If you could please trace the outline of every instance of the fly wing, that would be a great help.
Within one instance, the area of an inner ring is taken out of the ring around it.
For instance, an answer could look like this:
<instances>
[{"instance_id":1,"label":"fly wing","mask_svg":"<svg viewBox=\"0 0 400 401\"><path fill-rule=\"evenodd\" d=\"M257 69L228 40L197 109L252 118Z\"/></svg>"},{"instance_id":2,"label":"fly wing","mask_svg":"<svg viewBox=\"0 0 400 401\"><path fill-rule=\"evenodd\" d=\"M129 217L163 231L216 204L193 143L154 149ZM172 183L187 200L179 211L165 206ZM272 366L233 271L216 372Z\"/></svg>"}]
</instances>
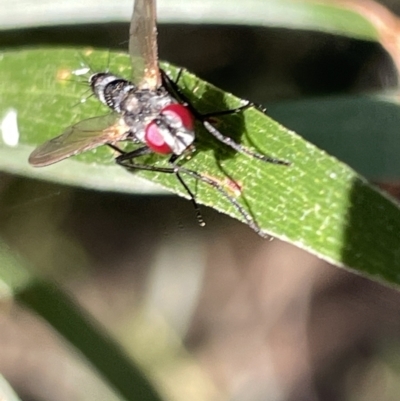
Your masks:
<instances>
[{"instance_id":1,"label":"fly wing","mask_svg":"<svg viewBox=\"0 0 400 401\"><path fill-rule=\"evenodd\" d=\"M67 128L63 134L46 142L35 149L29 156L29 163L36 167L40 167L49 165L85 151L93 149L106 143L112 143L117 141L124 140L129 128L119 119L117 114L108 114L108 115L87 119L80 122Z\"/></svg>"},{"instance_id":2,"label":"fly wing","mask_svg":"<svg viewBox=\"0 0 400 401\"><path fill-rule=\"evenodd\" d=\"M154 90L161 86L161 78L158 63L157 33L156 18L156 0L135 0L134 9L131 21L130 29L129 50L132 66L132 82L137 85L140 89L147 89Z\"/></svg>"}]
</instances>

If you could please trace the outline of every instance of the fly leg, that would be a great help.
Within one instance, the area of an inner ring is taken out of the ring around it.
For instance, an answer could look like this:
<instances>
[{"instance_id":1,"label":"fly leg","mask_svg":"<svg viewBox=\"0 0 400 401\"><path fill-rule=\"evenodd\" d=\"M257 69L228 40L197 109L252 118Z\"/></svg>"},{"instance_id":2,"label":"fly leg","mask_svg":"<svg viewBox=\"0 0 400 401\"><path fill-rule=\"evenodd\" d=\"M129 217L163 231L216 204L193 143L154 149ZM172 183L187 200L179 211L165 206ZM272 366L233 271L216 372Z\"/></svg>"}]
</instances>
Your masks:
<instances>
[{"instance_id":1,"label":"fly leg","mask_svg":"<svg viewBox=\"0 0 400 401\"><path fill-rule=\"evenodd\" d=\"M195 196L183 179L180 174L181 168L175 164L177 158L176 154L171 156L169 162L174 167L168 167L166 168L143 164L136 163L134 160L136 158L148 154L154 153L151 149L146 146L136 149L130 152L125 152L118 148L117 146L109 144L110 147L122 154L115 159L116 163L128 169L133 170L142 170L172 174L175 174L178 180L181 184L185 190L189 197L192 203L195 210L197 219L200 226L204 226L205 224L204 220L201 213L200 208L195 198Z\"/></svg>"},{"instance_id":2,"label":"fly leg","mask_svg":"<svg viewBox=\"0 0 400 401\"><path fill-rule=\"evenodd\" d=\"M107 145L114 150L120 154L120 155L116 157L116 160L119 165L118 161L122 161L131 160L133 163L133 159L141 156L150 154L154 153L149 147L145 146L141 147L129 152L124 151L115 145L113 144L108 143Z\"/></svg>"},{"instance_id":3,"label":"fly leg","mask_svg":"<svg viewBox=\"0 0 400 401\"><path fill-rule=\"evenodd\" d=\"M253 151L235 141L231 138L224 135L211 124L209 120L215 117L237 113L251 107L256 107L253 103L249 102L241 106L234 109L226 110L210 113L203 114L199 113L186 96L180 89L176 82L172 81L166 73L161 69L162 80L167 89L180 103L188 108L195 118L202 122L207 131L219 141L230 147L238 152L245 154L262 161L269 163L288 166L290 163L286 161L270 157ZM177 77L181 75L181 70Z\"/></svg>"},{"instance_id":4,"label":"fly leg","mask_svg":"<svg viewBox=\"0 0 400 401\"><path fill-rule=\"evenodd\" d=\"M176 163L178 156L174 154L172 154L168 162L173 166L172 168L178 180L184 188L187 193L189 196L196 213L196 217L200 226L205 226L205 223L203 218L201 212L200 208L196 200L195 196L191 190L181 176L180 172L182 171L180 165L179 167Z\"/></svg>"},{"instance_id":5,"label":"fly leg","mask_svg":"<svg viewBox=\"0 0 400 401\"><path fill-rule=\"evenodd\" d=\"M182 104L188 107L192 111L194 108L189 101L189 100L183 93L180 88L178 84L184 70L184 68L180 68L178 73L176 79L173 81L164 70L160 69L161 74L163 83L177 100ZM202 114L198 113L193 113L196 117L200 118L200 116L204 119L226 115L233 114L240 112L252 107L265 111L265 109L261 106L249 101L247 101L244 105L231 109L220 111Z\"/></svg>"},{"instance_id":6,"label":"fly leg","mask_svg":"<svg viewBox=\"0 0 400 401\"><path fill-rule=\"evenodd\" d=\"M257 224L249 213L241 206L233 196L229 195L222 185L215 180L193 170L187 169L174 163L178 157L176 155L172 155L169 161L173 166L173 168L177 176L182 184L182 179L179 175L179 173L183 173L188 175L196 179L209 185L216 190L231 203L231 204L236 210L244 219L249 226L256 232L261 236L265 238L266 236L261 229ZM193 196L192 201L197 204ZM186 184L183 185L186 186Z\"/></svg>"},{"instance_id":7,"label":"fly leg","mask_svg":"<svg viewBox=\"0 0 400 401\"><path fill-rule=\"evenodd\" d=\"M195 196L181 176L181 174L185 174L210 186L218 191L222 196L226 198L243 218L250 227L262 237L266 237L259 226L255 222L250 214L238 203L236 199L227 193L227 192L220 183L212 179L193 170L188 169L176 164L177 156L173 155L169 161L172 167L159 167L151 165L141 164L134 162L134 158L147 153L136 152L144 148L140 148L135 151L127 153L124 152L116 158L116 163L130 170L140 170L157 172L175 175L187 193L195 209L198 221L201 226L204 226L205 224L200 211L200 208L195 198Z\"/></svg>"}]
</instances>

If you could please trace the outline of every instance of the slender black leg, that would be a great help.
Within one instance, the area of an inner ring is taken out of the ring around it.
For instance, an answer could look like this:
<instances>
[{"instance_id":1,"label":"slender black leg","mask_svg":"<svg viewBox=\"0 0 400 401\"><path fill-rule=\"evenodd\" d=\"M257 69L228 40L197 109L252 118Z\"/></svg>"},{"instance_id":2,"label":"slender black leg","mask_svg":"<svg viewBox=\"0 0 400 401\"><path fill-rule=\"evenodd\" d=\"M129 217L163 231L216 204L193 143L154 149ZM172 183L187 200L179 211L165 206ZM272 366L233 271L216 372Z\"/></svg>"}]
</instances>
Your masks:
<instances>
[{"instance_id":1,"label":"slender black leg","mask_svg":"<svg viewBox=\"0 0 400 401\"><path fill-rule=\"evenodd\" d=\"M177 76L174 82L175 82L176 85L178 85L178 83L181 77L183 70L183 68L180 68ZM166 73L165 75L167 75Z\"/></svg>"},{"instance_id":2,"label":"slender black leg","mask_svg":"<svg viewBox=\"0 0 400 401\"><path fill-rule=\"evenodd\" d=\"M241 112L249 108L254 107L254 105L252 102L248 101L247 103L241 106L231 109L221 111L213 112L202 114L202 118L204 119L208 119L210 118L233 114Z\"/></svg>"},{"instance_id":3,"label":"slender black leg","mask_svg":"<svg viewBox=\"0 0 400 401\"><path fill-rule=\"evenodd\" d=\"M204 120L203 123L204 126L210 134L214 136L216 139L230 147L238 152L248 155L252 157L269 163L288 166L290 163L286 161L269 157L259 153L253 151L242 145L237 143L231 138L222 134L208 121Z\"/></svg>"},{"instance_id":4,"label":"slender black leg","mask_svg":"<svg viewBox=\"0 0 400 401\"><path fill-rule=\"evenodd\" d=\"M191 176L196 179L205 183L209 185L215 189L229 201L244 219L249 226L256 232L261 236L265 238L267 236L260 228L253 219L251 215L237 202L235 198L229 195L225 190L222 185L221 185L216 181L193 170L186 169L179 166L179 169L181 172Z\"/></svg>"},{"instance_id":5,"label":"slender black leg","mask_svg":"<svg viewBox=\"0 0 400 401\"><path fill-rule=\"evenodd\" d=\"M189 100L183 93L179 87L178 82L181 76L184 69L181 68L175 81L172 81L165 71L161 70L162 77L164 86L166 86L168 90L172 92L173 96L182 104L188 107L194 116L199 119L202 120L210 118L237 113L245 110L249 108L254 107L253 103L248 101L246 104L235 108L226 110L201 114L192 106Z\"/></svg>"},{"instance_id":6,"label":"slender black leg","mask_svg":"<svg viewBox=\"0 0 400 401\"><path fill-rule=\"evenodd\" d=\"M136 149L130 152L123 151L117 146L112 144L108 144L111 148L120 153L120 155L116 159L116 163L126 168L152 171L168 173L175 173L176 177L183 187L189 196L195 210L197 219L200 226L204 226L205 224L204 220L201 214L200 208L195 199L195 196L192 192L179 173L179 169L175 169L175 162L178 156L174 155L171 156L169 161L174 167L165 169L147 165L139 164L136 163L132 160L143 155L154 153L151 149L146 146Z\"/></svg>"},{"instance_id":7,"label":"slender black leg","mask_svg":"<svg viewBox=\"0 0 400 401\"><path fill-rule=\"evenodd\" d=\"M222 186L216 181L197 172L175 164L171 167L160 167L149 165L136 163L127 159L124 154L116 158L116 162L120 165L128 169L135 170L141 170L165 173L176 175L190 197L197 213L199 211L199 207L195 199L194 195L182 179L180 173L188 175L196 179L209 185L215 189L228 200L251 228L261 236L266 237L266 236L255 222L251 216L236 200L236 199L229 195ZM200 213L200 217L199 221L200 225L205 225ZM173 159L171 163L175 163Z\"/></svg>"},{"instance_id":8,"label":"slender black leg","mask_svg":"<svg viewBox=\"0 0 400 401\"><path fill-rule=\"evenodd\" d=\"M151 149L146 146L141 147L129 152L126 152L120 149L120 148L113 144L106 144L121 155L116 158L116 159L120 160L119 161L132 160L135 158L145 155L151 154L154 153Z\"/></svg>"},{"instance_id":9,"label":"slender black leg","mask_svg":"<svg viewBox=\"0 0 400 401\"><path fill-rule=\"evenodd\" d=\"M192 108L188 101L186 103L185 97L181 91L178 85L178 81L180 80L182 74L183 68L180 69L176 78L175 82L171 80L171 79L164 70L160 68L161 78L162 76L162 82L163 86L167 88L168 92L180 103L186 106L192 111Z\"/></svg>"},{"instance_id":10,"label":"slender black leg","mask_svg":"<svg viewBox=\"0 0 400 401\"><path fill-rule=\"evenodd\" d=\"M169 163L174 167L172 167L175 171L176 176L177 178L188 194L196 213L196 217L200 226L205 226L205 223L203 218L201 212L200 208L193 193L180 175L179 166L175 163L178 158L178 156L174 154L170 156Z\"/></svg>"},{"instance_id":11,"label":"slender black leg","mask_svg":"<svg viewBox=\"0 0 400 401\"><path fill-rule=\"evenodd\" d=\"M254 107L254 105L250 102L244 105L234 109L204 114L200 114L190 102L188 98L184 95L177 84L171 80L165 72L161 69L163 83L176 99L184 105L189 108L190 112L199 120L201 121L208 132L218 140L240 153L246 154L259 160L269 163L288 166L290 163L286 161L269 157L253 151L242 145L236 142L231 138L220 133L208 120L213 117L236 113L244 110L250 107Z\"/></svg>"}]
</instances>

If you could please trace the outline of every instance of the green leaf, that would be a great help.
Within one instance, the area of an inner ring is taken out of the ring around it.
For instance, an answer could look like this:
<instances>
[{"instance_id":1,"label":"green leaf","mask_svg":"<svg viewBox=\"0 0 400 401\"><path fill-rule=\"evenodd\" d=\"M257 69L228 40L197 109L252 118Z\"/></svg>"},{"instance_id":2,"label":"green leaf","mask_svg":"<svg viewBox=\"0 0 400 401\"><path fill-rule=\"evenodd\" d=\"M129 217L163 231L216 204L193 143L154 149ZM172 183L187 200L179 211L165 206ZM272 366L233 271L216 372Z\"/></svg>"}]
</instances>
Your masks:
<instances>
[{"instance_id":1,"label":"green leaf","mask_svg":"<svg viewBox=\"0 0 400 401\"><path fill-rule=\"evenodd\" d=\"M342 96L291 101L268 104L267 109L270 116L299 133L313 143L352 166L354 169L375 182L382 182L389 183L398 181L400 177L400 137L399 133L400 119L400 109L397 93L351 96Z\"/></svg>"},{"instance_id":2,"label":"green leaf","mask_svg":"<svg viewBox=\"0 0 400 401\"><path fill-rule=\"evenodd\" d=\"M397 204L381 194L350 168L283 127L261 112L253 108L243 113L224 117L218 124L220 130L240 142L270 156L292 162L289 167L268 164L231 151L202 130L198 130L198 150L190 159L181 161L185 166L227 184L227 190L233 179L242 189L235 197L252 215L265 232L301 247L339 266L345 266L389 282L400 283L400 260L397 254L400 232L400 212ZM73 183L77 185L131 192L136 190L134 175L143 176L177 193L184 193L175 177L151 173L132 174L113 165L113 152L105 147L62 162L53 167L34 169L27 165L27 156L34 146L59 134L64 127L83 118L91 117L105 113L94 98L73 108L83 95L86 87L57 78L79 67L78 50L41 49L21 52L4 53L0 62L0 72L4 78L0 84L0 115L5 115L10 108L16 110L21 138L18 146L14 148L2 144L0 148L0 168L33 177ZM238 99L221 91L185 71L179 84L201 112L223 110L238 104ZM241 219L234 207L216 191L204 184L185 177L190 187L195 191L198 201L237 218ZM129 60L127 55L110 54L110 70L129 78ZM99 69L105 69L109 56L107 52L92 52L89 61ZM166 161L159 157L149 157L144 162L164 166ZM177 72L172 66L164 65L169 73ZM103 175L108 168L108 176Z\"/></svg>"}]
</instances>

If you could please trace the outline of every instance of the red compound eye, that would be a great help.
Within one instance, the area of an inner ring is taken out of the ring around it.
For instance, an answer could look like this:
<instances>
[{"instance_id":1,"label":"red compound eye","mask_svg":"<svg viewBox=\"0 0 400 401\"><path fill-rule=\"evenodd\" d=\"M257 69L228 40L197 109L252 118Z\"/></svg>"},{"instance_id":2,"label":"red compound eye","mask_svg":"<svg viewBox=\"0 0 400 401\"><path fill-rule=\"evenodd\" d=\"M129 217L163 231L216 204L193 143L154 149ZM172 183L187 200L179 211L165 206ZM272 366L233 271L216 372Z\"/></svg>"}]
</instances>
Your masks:
<instances>
[{"instance_id":1,"label":"red compound eye","mask_svg":"<svg viewBox=\"0 0 400 401\"><path fill-rule=\"evenodd\" d=\"M168 146L160 132L159 128L154 120L145 128L145 141L148 147L157 153L163 154L167 154L172 153L172 149Z\"/></svg>"},{"instance_id":2,"label":"red compound eye","mask_svg":"<svg viewBox=\"0 0 400 401\"><path fill-rule=\"evenodd\" d=\"M162 109L162 114L169 114L172 116L181 120L183 127L189 130L193 130L194 124L194 119L188 108L180 104L176 103L177 104L171 104L167 106Z\"/></svg>"}]
</instances>

